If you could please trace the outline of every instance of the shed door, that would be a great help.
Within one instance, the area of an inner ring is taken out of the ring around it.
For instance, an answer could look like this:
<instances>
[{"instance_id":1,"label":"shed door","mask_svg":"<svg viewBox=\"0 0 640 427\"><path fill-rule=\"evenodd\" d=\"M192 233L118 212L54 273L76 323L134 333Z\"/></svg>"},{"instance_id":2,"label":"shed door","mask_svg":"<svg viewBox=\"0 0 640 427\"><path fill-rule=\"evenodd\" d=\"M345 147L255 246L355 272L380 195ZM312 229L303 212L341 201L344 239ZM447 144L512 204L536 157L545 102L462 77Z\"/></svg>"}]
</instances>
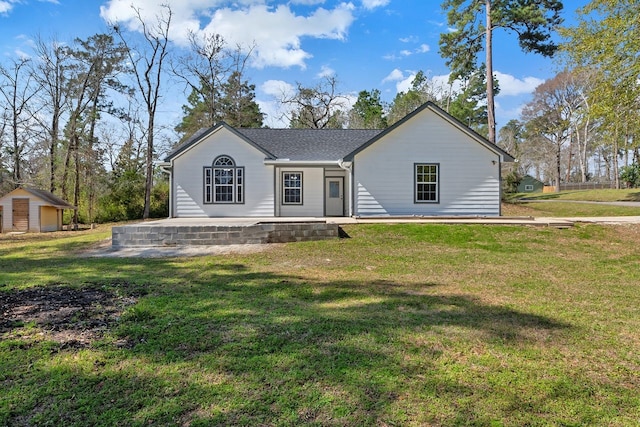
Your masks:
<instances>
[{"instance_id":1,"label":"shed door","mask_svg":"<svg viewBox=\"0 0 640 427\"><path fill-rule=\"evenodd\" d=\"M15 198L12 200L13 206L13 229L19 231L29 231L29 198Z\"/></svg>"}]
</instances>

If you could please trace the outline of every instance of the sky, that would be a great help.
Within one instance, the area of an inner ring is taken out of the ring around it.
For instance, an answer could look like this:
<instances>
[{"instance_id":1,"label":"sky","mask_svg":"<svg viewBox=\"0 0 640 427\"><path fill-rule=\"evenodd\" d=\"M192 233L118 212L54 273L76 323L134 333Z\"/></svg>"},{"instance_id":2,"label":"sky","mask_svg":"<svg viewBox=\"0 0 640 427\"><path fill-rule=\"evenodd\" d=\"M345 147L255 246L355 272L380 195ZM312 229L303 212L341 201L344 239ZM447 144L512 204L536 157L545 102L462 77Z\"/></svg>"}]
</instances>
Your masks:
<instances>
[{"instance_id":1,"label":"sky","mask_svg":"<svg viewBox=\"0 0 640 427\"><path fill-rule=\"evenodd\" d=\"M449 71L439 53L438 41L441 33L449 31L439 0L293 0L287 1L245 0L0 0L0 63L21 56L32 56L33 39L38 35L63 41L86 37L107 31L110 23L117 22L136 32L133 5L145 17L156 17L163 4L169 4L172 10L171 41L175 50L187 47L187 32L203 33L214 32L222 35L230 46L256 44L245 76L256 86L256 99L267 116L266 125L282 127L277 99L284 91L292 90L297 83L307 86L314 86L327 76L334 76L338 82L338 90L355 100L359 91L379 89L385 102L391 102L398 92L407 90L416 72L421 70L437 82L447 82ZM538 55L521 53L515 37L499 31L494 35L494 69L501 89L496 101L496 116L498 128L519 117L522 106L529 100L535 87L556 74L559 68L552 60ZM175 126L181 118L181 107L186 98L180 84L174 82L166 86L161 109L164 120ZM587 0L564 0L565 25L574 22L576 9L585 5Z\"/></svg>"}]
</instances>

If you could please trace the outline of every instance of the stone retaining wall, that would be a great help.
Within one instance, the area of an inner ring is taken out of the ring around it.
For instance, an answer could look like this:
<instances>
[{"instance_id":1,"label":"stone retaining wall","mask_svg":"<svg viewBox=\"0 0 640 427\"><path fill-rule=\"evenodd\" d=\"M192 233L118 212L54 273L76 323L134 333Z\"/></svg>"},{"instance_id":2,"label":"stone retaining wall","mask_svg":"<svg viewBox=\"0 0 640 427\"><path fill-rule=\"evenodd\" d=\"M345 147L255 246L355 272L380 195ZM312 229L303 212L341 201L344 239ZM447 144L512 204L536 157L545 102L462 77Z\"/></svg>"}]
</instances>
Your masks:
<instances>
[{"instance_id":1,"label":"stone retaining wall","mask_svg":"<svg viewBox=\"0 0 640 427\"><path fill-rule=\"evenodd\" d=\"M261 244L270 243L281 243L330 239L339 237L339 228L337 224L321 223L315 222L313 223L262 223L246 226L203 225L199 226L170 226L132 225L113 227L112 232L112 247L180 246L197 245Z\"/></svg>"}]
</instances>

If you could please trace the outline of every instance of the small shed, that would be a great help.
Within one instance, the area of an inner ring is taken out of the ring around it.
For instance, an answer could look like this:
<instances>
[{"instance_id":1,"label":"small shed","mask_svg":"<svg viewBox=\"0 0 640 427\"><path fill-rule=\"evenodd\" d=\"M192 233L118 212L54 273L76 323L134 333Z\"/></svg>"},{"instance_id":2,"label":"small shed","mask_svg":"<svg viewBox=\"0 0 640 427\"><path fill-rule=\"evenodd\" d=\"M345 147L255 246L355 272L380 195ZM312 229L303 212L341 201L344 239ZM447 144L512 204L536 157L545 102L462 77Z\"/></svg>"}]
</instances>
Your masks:
<instances>
[{"instance_id":1,"label":"small shed","mask_svg":"<svg viewBox=\"0 0 640 427\"><path fill-rule=\"evenodd\" d=\"M520 183L517 188L517 193L527 193L542 192L544 187L544 183L533 177L529 175L525 175L522 179Z\"/></svg>"},{"instance_id":2,"label":"small shed","mask_svg":"<svg viewBox=\"0 0 640 427\"><path fill-rule=\"evenodd\" d=\"M49 192L44 190L23 187L14 190L0 198L0 233L14 232L18 231L25 232L49 232L62 230L62 226L63 210L68 209L75 210L76 208L60 198Z\"/></svg>"}]
</instances>

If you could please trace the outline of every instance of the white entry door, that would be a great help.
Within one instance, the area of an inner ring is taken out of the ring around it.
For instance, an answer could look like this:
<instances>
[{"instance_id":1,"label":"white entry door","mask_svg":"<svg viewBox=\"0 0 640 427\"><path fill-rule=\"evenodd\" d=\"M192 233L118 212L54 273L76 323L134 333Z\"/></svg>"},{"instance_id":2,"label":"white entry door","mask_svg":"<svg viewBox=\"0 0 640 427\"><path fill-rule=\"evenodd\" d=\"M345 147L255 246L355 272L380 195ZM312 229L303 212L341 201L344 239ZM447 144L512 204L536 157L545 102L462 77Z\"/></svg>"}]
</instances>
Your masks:
<instances>
[{"instance_id":1,"label":"white entry door","mask_svg":"<svg viewBox=\"0 0 640 427\"><path fill-rule=\"evenodd\" d=\"M340 177L327 177L325 180L325 216L344 216L344 178Z\"/></svg>"}]
</instances>

